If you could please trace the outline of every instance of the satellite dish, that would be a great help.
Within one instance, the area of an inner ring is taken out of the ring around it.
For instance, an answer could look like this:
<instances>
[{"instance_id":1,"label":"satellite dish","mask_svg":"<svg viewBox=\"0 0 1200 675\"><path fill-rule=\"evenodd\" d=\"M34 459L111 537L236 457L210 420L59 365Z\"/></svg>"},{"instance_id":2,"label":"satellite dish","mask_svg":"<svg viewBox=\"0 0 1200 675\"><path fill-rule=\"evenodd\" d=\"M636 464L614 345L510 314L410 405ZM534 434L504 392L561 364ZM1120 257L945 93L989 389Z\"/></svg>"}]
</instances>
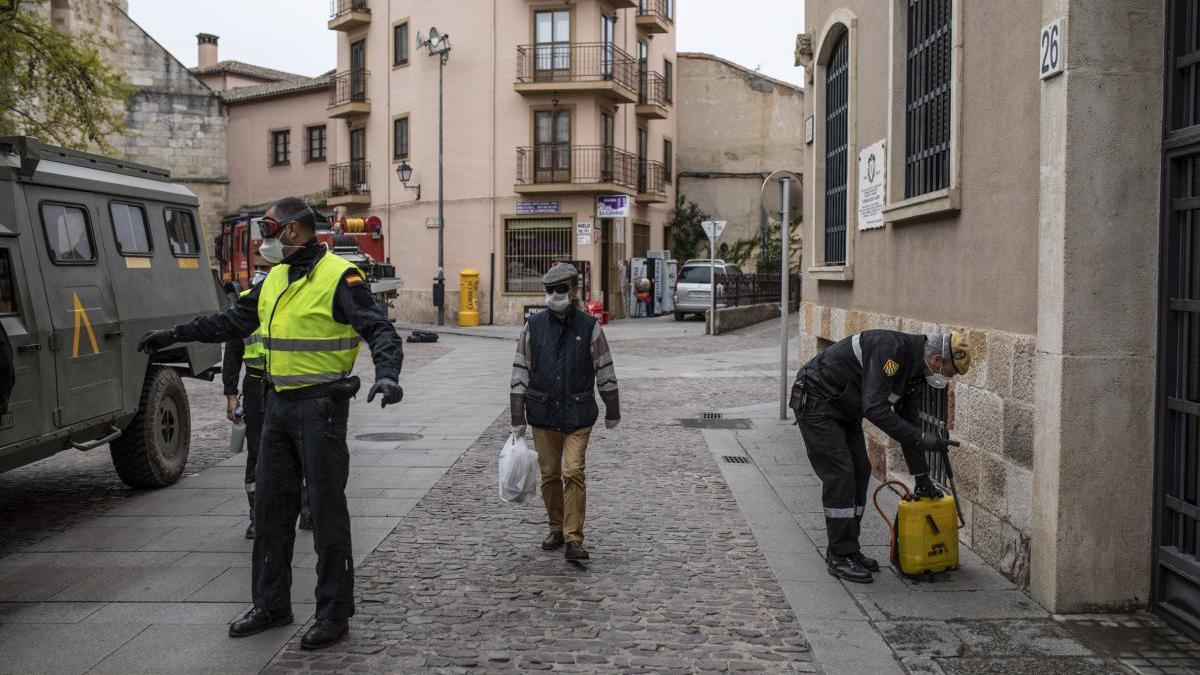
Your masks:
<instances>
[{"instance_id":1,"label":"satellite dish","mask_svg":"<svg viewBox=\"0 0 1200 675\"><path fill-rule=\"evenodd\" d=\"M416 34L416 42L418 46L423 45L425 42L421 35L421 32L418 30Z\"/></svg>"},{"instance_id":2,"label":"satellite dish","mask_svg":"<svg viewBox=\"0 0 1200 675\"><path fill-rule=\"evenodd\" d=\"M431 46L436 46L440 43L441 39L441 35L437 29L434 27L430 29L429 38L429 42Z\"/></svg>"}]
</instances>

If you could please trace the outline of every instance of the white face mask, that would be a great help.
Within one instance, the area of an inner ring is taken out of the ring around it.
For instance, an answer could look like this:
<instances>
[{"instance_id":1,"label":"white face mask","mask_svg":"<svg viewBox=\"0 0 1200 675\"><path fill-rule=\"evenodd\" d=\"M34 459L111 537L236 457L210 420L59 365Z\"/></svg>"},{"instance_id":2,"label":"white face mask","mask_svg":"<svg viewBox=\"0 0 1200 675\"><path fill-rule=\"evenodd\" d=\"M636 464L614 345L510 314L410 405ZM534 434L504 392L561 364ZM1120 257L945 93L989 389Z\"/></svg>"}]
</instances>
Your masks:
<instances>
[{"instance_id":1,"label":"white face mask","mask_svg":"<svg viewBox=\"0 0 1200 675\"><path fill-rule=\"evenodd\" d=\"M256 286L260 284L267 276L268 272L261 270L256 270L251 278L251 285Z\"/></svg>"},{"instance_id":2,"label":"white face mask","mask_svg":"<svg viewBox=\"0 0 1200 675\"><path fill-rule=\"evenodd\" d=\"M278 238L269 238L262 241L259 251L263 258L272 263L280 263L284 258L284 245Z\"/></svg>"},{"instance_id":3,"label":"white face mask","mask_svg":"<svg viewBox=\"0 0 1200 675\"><path fill-rule=\"evenodd\" d=\"M945 389L948 385L951 379L939 372L934 373L926 376L926 381L928 385L936 389Z\"/></svg>"},{"instance_id":4,"label":"white face mask","mask_svg":"<svg viewBox=\"0 0 1200 675\"><path fill-rule=\"evenodd\" d=\"M570 297L568 293L548 293L546 296L546 303L550 310L557 312L564 312L570 305Z\"/></svg>"}]
</instances>

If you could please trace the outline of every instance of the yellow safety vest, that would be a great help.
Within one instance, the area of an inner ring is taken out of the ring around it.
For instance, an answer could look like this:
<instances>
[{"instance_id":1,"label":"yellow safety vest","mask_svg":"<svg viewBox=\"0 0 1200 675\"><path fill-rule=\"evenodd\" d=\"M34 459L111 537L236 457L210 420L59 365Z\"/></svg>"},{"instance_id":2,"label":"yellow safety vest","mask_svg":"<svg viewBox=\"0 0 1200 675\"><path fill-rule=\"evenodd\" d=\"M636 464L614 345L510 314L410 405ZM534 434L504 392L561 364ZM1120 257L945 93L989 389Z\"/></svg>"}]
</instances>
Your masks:
<instances>
[{"instance_id":1,"label":"yellow safety vest","mask_svg":"<svg viewBox=\"0 0 1200 675\"><path fill-rule=\"evenodd\" d=\"M331 253L325 253L305 276L289 284L287 263L275 265L262 283L258 307L260 328L266 359L266 374L278 392L338 381L351 375L360 345L360 338L351 326L337 322L333 316L334 297L339 283L347 271L357 268L351 263Z\"/></svg>"},{"instance_id":2,"label":"yellow safety vest","mask_svg":"<svg viewBox=\"0 0 1200 675\"><path fill-rule=\"evenodd\" d=\"M265 350L262 339L261 327L251 335L244 339L244 345L243 362L247 368L252 368L262 371L265 367ZM252 289L248 289L240 292L239 297L243 297L249 294Z\"/></svg>"}]
</instances>

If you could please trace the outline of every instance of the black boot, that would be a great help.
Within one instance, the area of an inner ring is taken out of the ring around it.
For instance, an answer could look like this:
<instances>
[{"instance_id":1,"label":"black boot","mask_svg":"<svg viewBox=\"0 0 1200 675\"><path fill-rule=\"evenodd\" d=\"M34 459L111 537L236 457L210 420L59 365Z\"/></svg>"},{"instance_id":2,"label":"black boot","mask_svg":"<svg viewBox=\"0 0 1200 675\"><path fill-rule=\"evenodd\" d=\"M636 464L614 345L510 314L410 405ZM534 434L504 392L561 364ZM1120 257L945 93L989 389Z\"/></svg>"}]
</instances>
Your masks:
<instances>
[{"instance_id":1,"label":"black boot","mask_svg":"<svg viewBox=\"0 0 1200 675\"><path fill-rule=\"evenodd\" d=\"M249 524L245 532L245 538L252 541L255 537L255 498L254 493L248 492L247 496L249 504Z\"/></svg>"},{"instance_id":2,"label":"black boot","mask_svg":"<svg viewBox=\"0 0 1200 675\"><path fill-rule=\"evenodd\" d=\"M551 532L544 540L541 546L543 550L548 551L556 550L564 545L564 536L562 532Z\"/></svg>"},{"instance_id":3,"label":"black boot","mask_svg":"<svg viewBox=\"0 0 1200 675\"><path fill-rule=\"evenodd\" d=\"M235 638L246 637L258 634L271 628L291 624L294 620L293 613L289 612L273 616L264 610L255 607L241 617L230 624L229 629L229 636Z\"/></svg>"},{"instance_id":4,"label":"black boot","mask_svg":"<svg viewBox=\"0 0 1200 675\"><path fill-rule=\"evenodd\" d=\"M588 551L583 546L581 542L566 542L565 559L573 561L586 560L590 558Z\"/></svg>"},{"instance_id":5,"label":"black boot","mask_svg":"<svg viewBox=\"0 0 1200 675\"><path fill-rule=\"evenodd\" d=\"M841 556L828 553L826 557L827 568L830 574L841 579L857 583L871 583L873 579L871 572L864 567L852 556Z\"/></svg>"},{"instance_id":6,"label":"black boot","mask_svg":"<svg viewBox=\"0 0 1200 675\"><path fill-rule=\"evenodd\" d=\"M849 556L856 560L860 566L873 573L876 573L880 571L880 564L874 559L865 555L860 551L854 553Z\"/></svg>"},{"instance_id":7,"label":"black boot","mask_svg":"<svg viewBox=\"0 0 1200 675\"><path fill-rule=\"evenodd\" d=\"M317 621L303 636L301 642L302 649L309 650L317 650L325 648L337 643L347 635L349 626L346 619L327 619Z\"/></svg>"}]
</instances>

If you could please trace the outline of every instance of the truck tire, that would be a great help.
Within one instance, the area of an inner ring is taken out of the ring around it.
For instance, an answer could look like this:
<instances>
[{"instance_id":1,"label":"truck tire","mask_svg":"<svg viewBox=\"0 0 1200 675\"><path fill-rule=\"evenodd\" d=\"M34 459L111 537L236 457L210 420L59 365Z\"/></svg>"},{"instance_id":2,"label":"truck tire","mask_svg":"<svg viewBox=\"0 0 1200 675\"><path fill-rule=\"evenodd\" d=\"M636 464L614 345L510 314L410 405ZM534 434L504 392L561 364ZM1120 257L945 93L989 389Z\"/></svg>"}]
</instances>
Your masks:
<instances>
[{"instance_id":1,"label":"truck tire","mask_svg":"<svg viewBox=\"0 0 1200 675\"><path fill-rule=\"evenodd\" d=\"M115 469L123 482L133 488L161 488L176 482L185 468L190 448L190 411L186 391L180 377L173 368L152 366L148 370L143 388L137 415L119 438L110 443L110 452Z\"/></svg>"}]
</instances>

